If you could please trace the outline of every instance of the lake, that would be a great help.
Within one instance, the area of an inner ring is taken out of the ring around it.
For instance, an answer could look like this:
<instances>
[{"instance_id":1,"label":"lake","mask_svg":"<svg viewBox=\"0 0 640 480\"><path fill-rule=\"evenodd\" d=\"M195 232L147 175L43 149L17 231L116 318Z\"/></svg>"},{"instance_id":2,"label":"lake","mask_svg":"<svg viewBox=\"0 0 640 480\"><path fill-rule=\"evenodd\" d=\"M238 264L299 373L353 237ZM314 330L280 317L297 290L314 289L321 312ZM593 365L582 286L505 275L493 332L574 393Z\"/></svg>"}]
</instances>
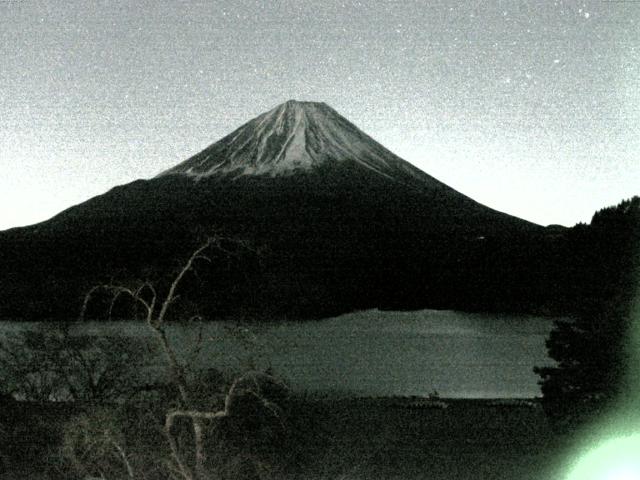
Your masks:
<instances>
[{"instance_id":1,"label":"lake","mask_svg":"<svg viewBox=\"0 0 640 480\"><path fill-rule=\"evenodd\" d=\"M225 368L240 369L249 362L262 367L271 366L297 390L326 391L372 396L409 395L426 395L435 390L443 397L474 398L535 397L539 395L538 378L532 371L533 367L553 364L546 354L545 341L552 327L553 319L529 316L475 314L449 311L391 312L370 310L317 321L295 322L235 327L228 323L214 322L205 324L203 337L207 340L200 359L200 364ZM143 323L129 322L86 323L74 327L86 334L119 334L145 337L148 333ZM196 342L198 327L173 324L170 328L171 337L181 352L188 352ZM0 332L24 328L24 324L2 323Z\"/></svg>"}]
</instances>

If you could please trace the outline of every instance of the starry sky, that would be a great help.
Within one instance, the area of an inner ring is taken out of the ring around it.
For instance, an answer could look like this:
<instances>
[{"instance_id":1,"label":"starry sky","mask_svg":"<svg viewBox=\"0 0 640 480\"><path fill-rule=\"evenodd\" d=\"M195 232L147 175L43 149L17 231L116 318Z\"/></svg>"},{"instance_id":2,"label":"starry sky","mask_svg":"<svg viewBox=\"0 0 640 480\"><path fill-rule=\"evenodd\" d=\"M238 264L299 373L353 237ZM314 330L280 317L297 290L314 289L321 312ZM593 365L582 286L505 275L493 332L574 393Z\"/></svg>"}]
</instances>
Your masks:
<instances>
[{"instance_id":1,"label":"starry sky","mask_svg":"<svg viewBox=\"0 0 640 480\"><path fill-rule=\"evenodd\" d=\"M0 229L38 222L117 185L157 174L203 149L246 121L288 99L324 101L395 153L456 189L489 206L541 224L588 222L594 211L640 192L640 0L349 1L267 0L222 1L108 0L3 0L0 5Z\"/></svg>"}]
</instances>

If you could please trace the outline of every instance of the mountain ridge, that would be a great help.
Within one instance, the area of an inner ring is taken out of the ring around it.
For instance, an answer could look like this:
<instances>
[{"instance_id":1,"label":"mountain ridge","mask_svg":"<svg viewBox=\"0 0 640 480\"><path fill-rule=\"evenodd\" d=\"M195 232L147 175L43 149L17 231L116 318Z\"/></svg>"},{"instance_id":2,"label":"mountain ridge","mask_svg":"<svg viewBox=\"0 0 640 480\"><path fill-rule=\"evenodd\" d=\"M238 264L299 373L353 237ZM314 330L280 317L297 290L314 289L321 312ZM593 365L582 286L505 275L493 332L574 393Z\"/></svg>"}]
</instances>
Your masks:
<instances>
[{"instance_id":1,"label":"mountain ridge","mask_svg":"<svg viewBox=\"0 0 640 480\"><path fill-rule=\"evenodd\" d=\"M391 179L396 175L408 175L436 180L391 152L357 127L324 102L315 102L288 100L251 120L197 154L158 175L183 174L198 178L223 173L234 173L238 175L265 175L269 176L290 175L303 170L307 171L325 163L351 161Z\"/></svg>"},{"instance_id":2,"label":"mountain ridge","mask_svg":"<svg viewBox=\"0 0 640 480\"><path fill-rule=\"evenodd\" d=\"M66 210L51 219L30 227L0 233L0 256L4 256L0 281L10 299L0 305L0 317L23 315L31 318L64 316L76 310L83 292L94 284L119 275L134 278L145 277L149 271L164 272L188 252L199 232L212 231L247 240L269 254L260 261L260 271L252 264L217 281L194 302L207 305L213 317L240 311L283 316L313 317L369 308L448 308L503 311L535 309L544 286L532 286L523 269L529 257L540 256L545 228L489 208L467 197L401 159L360 130L326 104L311 102L286 102L249 121L194 156L151 179L131 182Z\"/></svg>"}]
</instances>

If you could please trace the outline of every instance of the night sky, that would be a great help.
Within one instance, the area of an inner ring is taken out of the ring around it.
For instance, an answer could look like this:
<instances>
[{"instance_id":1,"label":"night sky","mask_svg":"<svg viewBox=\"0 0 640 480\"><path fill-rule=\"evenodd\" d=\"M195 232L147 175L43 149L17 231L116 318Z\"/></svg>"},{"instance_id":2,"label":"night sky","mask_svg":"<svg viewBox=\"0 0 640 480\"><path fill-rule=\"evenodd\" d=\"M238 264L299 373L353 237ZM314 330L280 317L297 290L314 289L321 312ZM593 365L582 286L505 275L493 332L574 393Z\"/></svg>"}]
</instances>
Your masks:
<instances>
[{"instance_id":1,"label":"night sky","mask_svg":"<svg viewBox=\"0 0 640 480\"><path fill-rule=\"evenodd\" d=\"M0 0L0 229L34 223L119 184L154 175L198 152L246 121L288 99L324 101L391 150L452 187L489 206L541 224L587 222L595 210L640 192L640 2L635 0L601 1L373 1L369 2L319 1L62 1Z\"/></svg>"}]
</instances>

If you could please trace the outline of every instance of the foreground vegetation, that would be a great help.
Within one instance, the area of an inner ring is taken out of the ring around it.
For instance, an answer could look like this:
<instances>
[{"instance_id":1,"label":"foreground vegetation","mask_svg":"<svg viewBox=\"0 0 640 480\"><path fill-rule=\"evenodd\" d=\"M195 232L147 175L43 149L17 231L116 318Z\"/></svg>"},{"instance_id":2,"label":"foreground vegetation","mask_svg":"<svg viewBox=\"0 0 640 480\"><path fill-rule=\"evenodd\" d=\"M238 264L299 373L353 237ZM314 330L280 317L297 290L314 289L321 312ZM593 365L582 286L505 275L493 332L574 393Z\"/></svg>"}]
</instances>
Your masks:
<instances>
[{"instance_id":1,"label":"foreground vegetation","mask_svg":"<svg viewBox=\"0 0 640 480\"><path fill-rule=\"evenodd\" d=\"M640 291L640 197L635 197L616 206L596 212L590 226L581 225L574 227L572 239L577 268L581 273L584 290L576 292L576 310L570 318L557 321L547 341L549 357L556 361L556 365L535 369L540 376L545 410L556 428L571 430L597 420L616 404L634 401L638 398L638 343L640 312L638 298Z\"/></svg>"},{"instance_id":2,"label":"foreground vegetation","mask_svg":"<svg viewBox=\"0 0 640 480\"><path fill-rule=\"evenodd\" d=\"M273 417L249 415L233 419L217 429L207 426L207 458L217 464L210 465L212 478L245 479L441 479L536 479L560 478L555 474L562 463L568 439L553 434L538 402L494 402L482 400L448 400L436 402L403 398L363 398L309 395L292 395L282 399L283 422L272 422ZM31 403L14 402L3 406L4 448L4 478L88 478L89 474L110 479L178 478L165 468L170 453L162 434L162 408L153 409L149 403L127 408L69 404L40 405ZM131 476L116 446L121 447L131 467ZM83 431L93 436L93 442L85 443L82 450ZM94 470L90 472L77 468L81 462Z\"/></svg>"},{"instance_id":3,"label":"foreground vegetation","mask_svg":"<svg viewBox=\"0 0 640 480\"><path fill-rule=\"evenodd\" d=\"M195 366L214 363L196 362L206 340L200 336L189 353L179 354L166 327L169 316L179 311L179 317L201 319L196 306L179 298L183 283L197 281L195 264L211 263L216 255L233 256L225 239L209 238L166 280L147 280L97 284L86 296L82 313L106 311L109 319L116 310L137 318L156 340L145 352L140 346L120 339L74 336L66 326L38 331L26 331L0 341L0 408L0 470L2 478L85 479L179 479L183 480L226 479L419 479L535 479L559 478L564 454L580 424L624 390L632 353L625 341L633 320L629 310L637 268L622 264L634 252L639 201L635 199L599 216L603 235L618 232L625 249L615 251L599 270L590 265L592 290L584 312L568 323L559 323L547 345L558 366L539 369L544 401L502 401L328 397L294 394L273 371L258 371L249 363L243 371L225 372ZM159 381L150 382L146 373L149 360L165 374ZM587 234L585 249L601 237Z\"/></svg>"}]
</instances>

